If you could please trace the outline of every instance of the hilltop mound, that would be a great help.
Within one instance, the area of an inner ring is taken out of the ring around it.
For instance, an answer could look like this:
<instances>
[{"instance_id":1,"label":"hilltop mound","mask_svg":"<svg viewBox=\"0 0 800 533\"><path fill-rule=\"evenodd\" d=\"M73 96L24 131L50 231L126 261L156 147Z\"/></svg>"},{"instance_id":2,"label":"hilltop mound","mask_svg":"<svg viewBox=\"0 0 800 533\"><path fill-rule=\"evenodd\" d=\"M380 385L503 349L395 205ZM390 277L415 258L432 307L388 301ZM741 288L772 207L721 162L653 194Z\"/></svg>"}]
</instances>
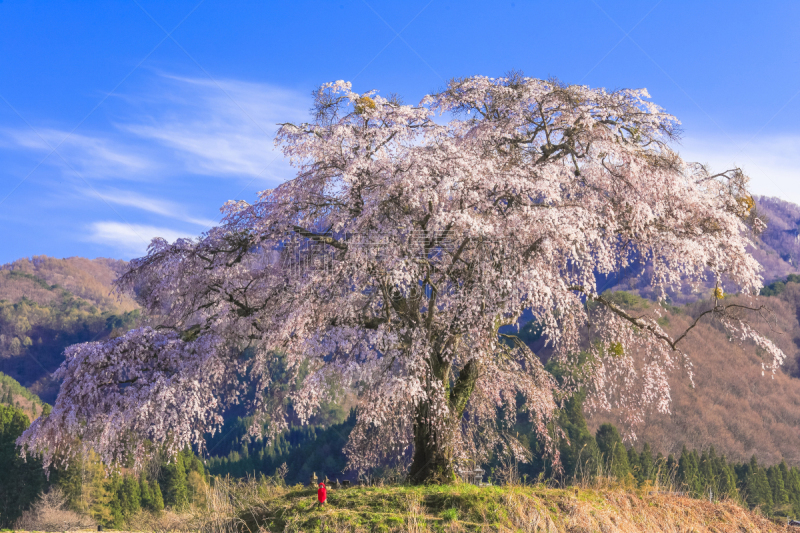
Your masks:
<instances>
[{"instance_id":1,"label":"hilltop mound","mask_svg":"<svg viewBox=\"0 0 800 533\"><path fill-rule=\"evenodd\" d=\"M316 504L316 490L299 486L284 488L250 484L248 497L236 497L237 507L221 506L206 510L205 522L219 525L236 521L244 522L250 530L272 531L399 532L457 532L480 531L516 532L590 532L599 531L611 533L676 532L777 532L789 529L727 501L712 502L644 491L639 493L618 489L548 488L544 486L480 487L465 485L419 487L399 486L329 489L327 505L321 510ZM211 492L233 496L226 487Z\"/></svg>"}]
</instances>

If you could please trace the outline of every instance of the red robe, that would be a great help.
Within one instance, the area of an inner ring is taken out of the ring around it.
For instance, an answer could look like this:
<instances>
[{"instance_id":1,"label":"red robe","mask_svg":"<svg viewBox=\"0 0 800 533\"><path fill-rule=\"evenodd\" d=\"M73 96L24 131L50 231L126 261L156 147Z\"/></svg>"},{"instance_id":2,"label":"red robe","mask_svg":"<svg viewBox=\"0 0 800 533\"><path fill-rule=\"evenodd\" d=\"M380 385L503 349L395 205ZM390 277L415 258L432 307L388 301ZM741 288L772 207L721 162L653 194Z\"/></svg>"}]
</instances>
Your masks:
<instances>
[{"instance_id":1,"label":"red robe","mask_svg":"<svg viewBox=\"0 0 800 533\"><path fill-rule=\"evenodd\" d=\"M324 485L324 483L320 483L320 487L318 490L318 499L320 503L325 503L327 495L326 494L326 489Z\"/></svg>"}]
</instances>

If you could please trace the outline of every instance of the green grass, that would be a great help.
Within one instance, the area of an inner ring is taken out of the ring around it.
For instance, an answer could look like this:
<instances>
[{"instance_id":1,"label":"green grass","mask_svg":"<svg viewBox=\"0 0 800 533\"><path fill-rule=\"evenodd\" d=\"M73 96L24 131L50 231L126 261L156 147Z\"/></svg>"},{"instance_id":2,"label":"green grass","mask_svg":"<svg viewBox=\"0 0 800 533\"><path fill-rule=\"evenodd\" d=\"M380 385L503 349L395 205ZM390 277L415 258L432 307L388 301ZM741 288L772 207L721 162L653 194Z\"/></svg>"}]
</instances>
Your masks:
<instances>
[{"instance_id":1,"label":"green grass","mask_svg":"<svg viewBox=\"0 0 800 533\"><path fill-rule=\"evenodd\" d=\"M452 522L458 518L458 510L455 508L451 508L442 512L442 519L446 522Z\"/></svg>"},{"instance_id":2,"label":"green grass","mask_svg":"<svg viewBox=\"0 0 800 533\"><path fill-rule=\"evenodd\" d=\"M728 531L731 524L740 524L745 531L775 532L784 530L763 517L728 501L714 503L668 494L651 494L652 488L636 489L608 480L585 487L552 488L544 485L476 487L472 485L416 486L399 485L337 489L329 488L325 507L318 507L316 487L284 486L279 478L249 479L216 478L202 503L181 514L165 510L163 524L146 530L204 531L211 533L239 531L262 532L390 533L533 532L615 531L619 533L639 533L644 530L660 532L665 524L675 525L682 531ZM185 525L176 529L177 518Z\"/></svg>"},{"instance_id":3,"label":"green grass","mask_svg":"<svg viewBox=\"0 0 800 533\"><path fill-rule=\"evenodd\" d=\"M553 520L563 513L562 507L553 501L560 498L576 499L574 492L541 486L527 487L477 487L465 484L441 486L406 486L364 487L329 490L326 506L321 509L316 505L316 489L297 486L289 487L283 492L273 493L258 510L251 510L240 518L254 531L259 525L271 531L408 531L413 529L431 531L484 531L487 525L496 530L514 530L522 506L526 512L534 511ZM582 499L602 508L606 505L602 496L581 494Z\"/></svg>"}]
</instances>

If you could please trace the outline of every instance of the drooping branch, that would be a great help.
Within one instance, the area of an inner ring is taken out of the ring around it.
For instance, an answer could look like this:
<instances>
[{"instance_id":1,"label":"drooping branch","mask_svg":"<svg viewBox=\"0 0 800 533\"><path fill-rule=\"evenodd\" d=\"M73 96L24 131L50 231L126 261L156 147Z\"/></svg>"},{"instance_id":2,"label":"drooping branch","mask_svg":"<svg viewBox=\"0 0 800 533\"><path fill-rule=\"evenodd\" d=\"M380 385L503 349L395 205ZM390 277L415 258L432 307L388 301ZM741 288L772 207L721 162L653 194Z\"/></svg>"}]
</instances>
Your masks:
<instances>
[{"instance_id":1,"label":"drooping branch","mask_svg":"<svg viewBox=\"0 0 800 533\"><path fill-rule=\"evenodd\" d=\"M707 315L714 314L724 318L728 309L741 309L756 312L764 311L767 307L763 305L758 307L754 307L738 304L719 305L716 301L713 307L699 314L685 330L674 340L660 329L655 326L652 321L648 322L643 321L641 317L636 317L630 314L606 298L601 295L589 296L582 286L572 286L567 289L585 294L593 300L602 304L616 315L634 325L645 330L658 339L664 342L673 350L678 350L677 344L686 337L691 330L694 329L701 319Z\"/></svg>"}]
</instances>

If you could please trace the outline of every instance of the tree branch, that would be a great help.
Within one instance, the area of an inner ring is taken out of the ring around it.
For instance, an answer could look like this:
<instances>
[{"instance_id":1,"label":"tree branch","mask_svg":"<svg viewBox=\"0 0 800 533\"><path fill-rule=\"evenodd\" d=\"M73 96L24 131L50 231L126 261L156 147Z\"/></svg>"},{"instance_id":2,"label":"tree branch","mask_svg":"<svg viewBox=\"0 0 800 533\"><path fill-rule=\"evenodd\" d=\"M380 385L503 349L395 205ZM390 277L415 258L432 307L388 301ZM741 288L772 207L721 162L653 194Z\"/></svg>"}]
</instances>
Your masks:
<instances>
[{"instance_id":1,"label":"tree branch","mask_svg":"<svg viewBox=\"0 0 800 533\"><path fill-rule=\"evenodd\" d=\"M315 233L298 226L293 226L294 231L302 236L314 241L329 245L341 250L347 250L348 248L347 244L341 242L330 236Z\"/></svg>"}]
</instances>

